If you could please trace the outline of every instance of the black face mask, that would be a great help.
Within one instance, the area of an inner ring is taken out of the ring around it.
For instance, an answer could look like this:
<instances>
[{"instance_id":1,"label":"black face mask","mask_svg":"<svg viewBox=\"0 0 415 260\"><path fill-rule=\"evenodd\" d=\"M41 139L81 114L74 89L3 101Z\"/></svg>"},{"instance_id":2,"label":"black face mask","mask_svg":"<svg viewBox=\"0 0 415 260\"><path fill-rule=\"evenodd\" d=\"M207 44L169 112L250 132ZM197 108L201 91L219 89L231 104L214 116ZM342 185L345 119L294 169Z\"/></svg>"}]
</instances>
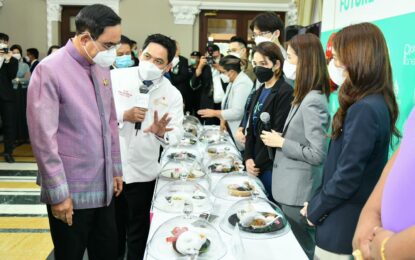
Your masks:
<instances>
[{"instance_id":1,"label":"black face mask","mask_svg":"<svg viewBox=\"0 0 415 260\"><path fill-rule=\"evenodd\" d=\"M254 72L256 76L259 81L259 82L263 83L270 80L274 75L272 68L266 68L261 66L257 66L254 68Z\"/></svg>"}]
</instances>

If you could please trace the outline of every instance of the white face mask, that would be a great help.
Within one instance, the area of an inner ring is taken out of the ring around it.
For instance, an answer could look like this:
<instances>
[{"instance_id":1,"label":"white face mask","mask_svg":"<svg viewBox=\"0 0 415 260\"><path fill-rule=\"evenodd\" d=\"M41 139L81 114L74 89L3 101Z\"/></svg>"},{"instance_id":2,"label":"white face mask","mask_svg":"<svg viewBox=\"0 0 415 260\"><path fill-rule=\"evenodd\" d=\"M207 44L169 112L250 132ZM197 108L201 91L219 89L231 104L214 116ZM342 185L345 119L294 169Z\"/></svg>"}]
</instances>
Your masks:
<instances>
[{"instance_id":1,"label":"white face mask","mask_svg":"<svg viewBox=\"0 0 415 260\"><path fill-rule=\"evenodd\" d=\"M228 53L228 54L236 57L240 59L241 57L240 53L236 52L232 52Z\"/></svg>"},{"instance_id":2,"label":"white face mask","mask_svg":"<svg viewBox=\"0 0 415 260\"><path fill-rule=\"evenodd\" d=\"M112 48L110 49L105 51L101 51L97 53L97 54L92 60L98 65L105 68L110 66L114 63L117 56L116 52L116 48Z\"/></svg>"},{"instance_id":3,"label":"white face mask","mask_svg":"<svg viewBox=\"0 0 415 260\"><path fill-rule=\"evenodd\" d=\"M258 45L263 42L271 42L271 39L263 36L257 36L257 38L256 36L254 40L256 44L257 45Z\"/></svg>"},{"instance_id":4,"label":"white face mask","mask_svg":"<svg viewBox=\"0 0 415 260\"><path fill-rule=\"evenodd\" d=\"M340 67L338 67L334 64L334 60L332 60L329 62L328 69L329 75L331 79L336 85L341 86L344 82L346 78L344 75L344 68Z\"/></svg>"},{"instance_id":5,"label":"white face mask","mask_svg":"<svg viewBox=\"0 0 415 260\"><path fill-rule=\"evenodd\" d=\"M219 58L215 58L214 60L216 64L219 64L220 62L221 57L217 57Z\"/></svg>"},{"instance_id":6,"label":"white face mask","mask_svg":"<svg viewBox=\"0 0 415 260\"><path fill-rule=\"evenodd\" d=\"M285 61L283 67L283 71L286 78L293 80L295 80L296 76L296 73L297 65L292 64L286 60Z\"/></svg>"},{"instance_id":7,"label":"white face mask","mask_svg":"<svg viewBox=\"0 0 415 260\"><path fill-rule=\"evenodd\" d=\"M22 58L20 53L15 53L17 54L12 54L12 58L13 57L20 61L21 57Z\"/></svg>"},{"instance_id":8,"label":"white face mask","mask_svg":"<svg viewBox=\"0 0 415 260\"><path fill-rule=\"evenodd\" d=\"M172 67L176 67L174 66L178 65L179 61L180 61L179 57L175 56L172 61L171 64L172 62Z\"/></svg>"},{"instance_id":9,"label":"white face mask","mask_svg":"<svg viewBox=\"0 0 415 260\"><path fill-rule=\"evenodd\" d=\"M0 43L0 49L8 48L8 44L4 43Z\"/></svg>"},{"instance_id":10,"label":"white face mask","mask_svg":"<svg viewBox=\"0 0 415 260\"><path fill-rule=\"evenodd\" d=\"M138 74L141 81L147 80L152 81L156 80L162 77L163 74L163 70L158 68L154 63L148 61L142 60L140 60L138 68Z\"/></svg>"},{"instance_id":11,"label":"white face mask","mask_svg":"<svg viewBox=\"0 0 415 260\"><path fill-rule=\"evenodd\" d=\"M230 80L229 76L226 75L222 73L220 75L221 80L225 83L229 83L230 81Z\"/></svg>"},{"instance_id":12,"label":"white face mask","mask_svg":"<svg viewBox=\"0 0 415 260\"><path fill-rule=\"evenodd\" d=\"M30 58L27 56L25 56L26 63L27 61L29 63L30 62Z\"/></svg>"},{"instance_id":13,"label":"white face mask","mask_svg":"<svg viewBox=\"0 0 415 260\"><path fill-rule=\"evenodd\" d=\"M105 68L110 66L114 63L117 56L116 49L115 47L111 47L110 49L103 51L99 51L94 58L91 57L86 49L86 46L83 46L84 49L89 58L96 64L100 66ZM99 50L95 42L89 34L90 37L93 41L93 43L96 49Z\"/></svg>"}]
</instances>

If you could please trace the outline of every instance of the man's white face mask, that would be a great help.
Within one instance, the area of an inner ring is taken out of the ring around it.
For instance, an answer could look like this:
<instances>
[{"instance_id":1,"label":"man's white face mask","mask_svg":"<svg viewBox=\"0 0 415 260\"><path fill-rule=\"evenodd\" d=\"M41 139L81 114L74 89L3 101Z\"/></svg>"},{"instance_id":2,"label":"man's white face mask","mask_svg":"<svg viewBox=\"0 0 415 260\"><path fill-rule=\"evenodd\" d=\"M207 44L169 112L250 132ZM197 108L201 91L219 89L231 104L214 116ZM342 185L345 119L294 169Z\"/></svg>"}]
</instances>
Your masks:
<instances>
[{"instance_id":1,"label":"man's white face mask","mask_svg":"<svg viewBox=\"0 0 415 260\"><path fill-rule=\"evenodd\" d=\"M83 46L84 49L89 58L96 64L102 67L106 68L110 66L114 63L117 56L116 52L117 50L117 46L114 46L106 50L102 51L100 51L95 41L89 33L89 36L93 42L93 43L95 47L99 52L97 53L95 57L92 58L86 49L86 46Z\"/></svg>"},{"instance_id":2,"label":"man's white face mask","mask_svg":"<svg viewBox=\"0 0 415 260\"><path fill-rule=\"evenodd\" d=\"M140 60L138 68L138 72L140 80L142 81L146 80L147 81L153 81L158 79L162 77L163 75L164 70L163 69L159 69L155 64L149 61L144 60Z\"/></svg>"}]
</instances>

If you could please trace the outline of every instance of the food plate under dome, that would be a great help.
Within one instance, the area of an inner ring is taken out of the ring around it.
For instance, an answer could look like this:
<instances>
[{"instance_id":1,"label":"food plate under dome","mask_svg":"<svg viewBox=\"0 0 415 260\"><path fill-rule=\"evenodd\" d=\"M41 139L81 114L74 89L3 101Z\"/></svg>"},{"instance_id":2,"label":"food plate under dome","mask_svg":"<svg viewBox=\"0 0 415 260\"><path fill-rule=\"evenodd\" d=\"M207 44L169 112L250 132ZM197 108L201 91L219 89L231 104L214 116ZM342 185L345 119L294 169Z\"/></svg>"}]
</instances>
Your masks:
<instances>
[{"instance_id":1,"label":"food plate under dome","mask_svg":"<svg viewBox=\"0 0 415 260\"><path fill-rule=\"evenodd\" d=\"M218 182L213 189L212 193L215 197L220 199L234 201L243 199L255 196L266 198L265 191L264 187L261 181L256 177L249 175L245 172L233 172L223 176Z\"/></svg>"},{"instance_id":2,"label":"food plate under dome","mask_svg":"<svg viewBox=\"0 0 415 260\"><path fill-rule=\"evenodd\" d=\"M148 251L150 256L158 260L177 259L217 260L222 258L226 255L227 249L215 227L205 220L194 216L179 216L166 221L155 232L148 244Z\"/></svg>"},{"instance_id":3,"label":"food plate under dome","mask_svg":"<svg viewBox=\"0 0 415 260\"><path fill-rule=\"evenodd\" d=\"M254 197L252 198L244 199L237 202L230 208L222 219L220 225L221 229L228 234L232 234L235 225L239 225L241 237L251 239L268 239L278 237L284 235L290 231L290 227L281 209L274 203L266 199L258 197Z\"/></svg>"},{"instance_id":4,"label":"food plate under dome","mask_svg":"<svg viewBox=\"0 0 415 260\"><path fill-rule=\"evenodd\" d=\"M154 206L159 209L166 212L171 213L182 213L187 205L191 205L193 212L198 213L204 213L209 212L213 209L213 205L210 192L201 185L196 182L192 182L180 180L171 182L162 187L157 193L154 199Z\"/></svg>"}]
</instances>

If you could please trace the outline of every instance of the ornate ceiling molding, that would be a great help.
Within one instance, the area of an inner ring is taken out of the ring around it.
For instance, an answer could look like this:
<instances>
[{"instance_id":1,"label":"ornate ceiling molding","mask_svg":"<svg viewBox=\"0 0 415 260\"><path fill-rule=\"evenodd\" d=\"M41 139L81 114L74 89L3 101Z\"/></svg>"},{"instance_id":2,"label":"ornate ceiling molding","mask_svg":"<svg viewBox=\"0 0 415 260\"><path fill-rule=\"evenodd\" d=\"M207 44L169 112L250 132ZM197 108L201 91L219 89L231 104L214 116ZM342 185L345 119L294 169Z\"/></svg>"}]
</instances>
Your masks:
<instances>
[{"instance_id":1,"label":"ornate ceiling molding","mask_svg":"<svg viewBox=\"0 0 415 260\"><path fill-rule=\"evenodd\" d=\"M294 7L291 2L283 3L259 3L255 2L249 3L225 2L210 2L204 1L182 0L169 0L171 7L171 12L174 17L175 24L186 24L193 25L196 17L201 10L224 10L247 11L280 11L289 13L292 8L295 7L295 14L296 12L296 4Z\"/></svg>"},{"instance_id":2,"label":"ornate ceiling molding","mask_svg":"<svg viewBox=\"0 0 415 260\"><path fill-rule=\"evenodd\" d=\"M196 1L176 0L170 0L170 3L172 7L171 10L172 15L173 13L175 25L176 24L186 24L193 25L194 23L195 17L199 14L200 10L199 8L200 4L200 1Z\"/></svg>"},{"instance_id":3,"label":"ornate ceiling molding","mask_svg":"<svg viewBox=\"0 0 415 260\"><path fill-rule=\"evenodd\" d=\"M213 2L201 1L200 9L205 10L224 10L247 11L280 11L285 12L289 11L289 4L287 0L287 3L260 3L256 2L248 3L226 2Z\"/></svg>"},{"instance_id":4,"label":"ornate ceiling molding","mask_svg":"<svg viewBox=\"0 0 415 260\"><path fill-rule=\"evenodd\" d=\"M293 25L297 25L298 23L298 13L297 4L296 0L292 0L289 4L289 9L286 16L286 26Z\"/></svg>"},{"instance_id":5,"label":"ornate ceiling molding","mask_svg":"<svg viewBox=\"0 0 415 260\"><path fill-rule=\"evenodd\" d=\"M52 38L53 34L52 29L52 22L57 21L61 21L62 6L69 5L90 5L98 3L96 0L46 0L47 4L47 38L48 46L52 46ZM119 4L120 0L100 0L100 3L106 5L110 7L117 13L119 13ZM0 0L0 4L3 0Z\"/></svg>"}]
</instances>

